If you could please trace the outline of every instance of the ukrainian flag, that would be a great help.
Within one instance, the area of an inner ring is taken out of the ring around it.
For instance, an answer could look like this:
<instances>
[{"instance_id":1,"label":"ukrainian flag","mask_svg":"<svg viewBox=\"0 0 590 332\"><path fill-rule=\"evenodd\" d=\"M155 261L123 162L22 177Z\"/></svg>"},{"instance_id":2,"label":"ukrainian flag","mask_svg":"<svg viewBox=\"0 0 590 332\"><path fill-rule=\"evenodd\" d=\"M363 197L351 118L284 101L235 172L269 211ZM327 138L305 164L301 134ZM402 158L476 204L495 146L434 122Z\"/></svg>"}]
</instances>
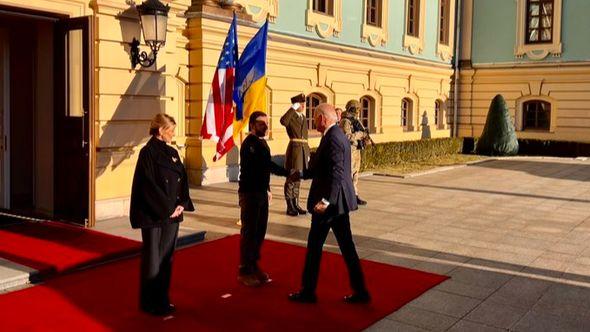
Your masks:
<instances>
[{"instance_id":1,"label":"ukrainian flag","mask_svg":"<svg viewBox=\"0 0 590 332\"><path fill-rule=\"evenodd\" d=\"M266 21L256 34L250 41L242 53L236 67L236 79L234 87L233 99L236 104L236 108L234 126L234 137L237 137L239 134L248 123L249 115L255 111L260 111L267 113L267 105L265 89L266 85L266 78L265 74L267 41L268 21Z\"/></svg>"}]
</instances>

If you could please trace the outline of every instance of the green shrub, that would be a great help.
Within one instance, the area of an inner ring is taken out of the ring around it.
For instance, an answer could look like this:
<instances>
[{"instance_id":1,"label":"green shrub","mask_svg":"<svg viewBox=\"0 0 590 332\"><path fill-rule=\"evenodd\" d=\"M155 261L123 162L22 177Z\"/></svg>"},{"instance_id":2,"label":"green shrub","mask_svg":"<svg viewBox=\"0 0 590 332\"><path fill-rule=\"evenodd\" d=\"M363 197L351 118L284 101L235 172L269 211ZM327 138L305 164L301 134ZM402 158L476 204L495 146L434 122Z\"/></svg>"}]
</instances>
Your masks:
<instances>
[{"instance_id":1,"label":"green shrub","mask_svg":"<svg viewBox=\"0 0 590 332\"><path fill-rule=\"evenodd\" d=\"M490 105L485 125L482 134L477 143L476 148L476 153L481 155L498 156L509 156L518 154L519 146L515 131L506 102L502 95L496 95Z\"/></svg>"},{"instance_id":2,"label":"green shrub","mask_svg":"<svg viewBox=\"0 0 590 332\"><path fill-rule=\"evenodd\" d=\"M405 162L416 162L444 156L461 153L463 148L463 138L442 138L438 139L428 139L413 141L391 142L377 144L368 146L362 153L362 159L361 170L370 169L385 166L399 164Z\"/></svg>"}]
</instances>

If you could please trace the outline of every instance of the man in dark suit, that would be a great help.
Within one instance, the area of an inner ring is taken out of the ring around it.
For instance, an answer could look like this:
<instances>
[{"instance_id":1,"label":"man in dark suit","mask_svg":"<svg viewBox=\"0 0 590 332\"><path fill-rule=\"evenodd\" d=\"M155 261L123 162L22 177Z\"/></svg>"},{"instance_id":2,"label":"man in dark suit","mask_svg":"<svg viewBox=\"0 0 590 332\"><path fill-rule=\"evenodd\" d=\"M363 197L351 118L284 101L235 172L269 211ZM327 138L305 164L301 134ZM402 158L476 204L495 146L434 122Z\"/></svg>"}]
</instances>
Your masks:
<instances>
[{"instance_id":1,"label":"man in dark suit","mask_svg":"<svg viewBox=\"0 0 590 332\"><path fill-rule=\"evenodd\" d=\"M291 301L306 303L313 303L317 301L315 292L318 278L323 245L331 228L333 231L348 269L351 287L354 293L344 297L344 301L350 303L366 303L370 301L370 296L366 288L359 258L352 237L350 225L349 212L357 209L356 197L351 176L351 159L350 144L343 132L337 125L338 120L334 107L328 104L320 104L316 109L314 119L317 130L323 134L320 144L308 170L303 173L303 178L313 178L307 202L307 209L312 215L311 228L308 237L307 251L302 280L302 287L300 291L289 295Z\"/></svg>"}]
</instances>

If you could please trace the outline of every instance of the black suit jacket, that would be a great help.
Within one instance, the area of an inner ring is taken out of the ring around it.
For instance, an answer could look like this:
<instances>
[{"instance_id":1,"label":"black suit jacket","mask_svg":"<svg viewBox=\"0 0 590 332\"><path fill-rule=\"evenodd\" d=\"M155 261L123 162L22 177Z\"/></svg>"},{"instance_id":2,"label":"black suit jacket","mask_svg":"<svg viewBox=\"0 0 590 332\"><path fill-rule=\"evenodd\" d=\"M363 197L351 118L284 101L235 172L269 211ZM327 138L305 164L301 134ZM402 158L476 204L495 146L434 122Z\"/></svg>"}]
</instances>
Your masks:
<instances>
[{"instance_id":1,"label":"black suit jacket","mask_svg":"<svg viewBox=\"0 0 590 332\"><path fill-rule=\"evenodd\" d=\"M189 195L188 178L184 167L176 150L164 142L152 137L140 152L134 175L131 195L130 210L130 221L133 228L147 228L160 226L169 223L176 223L183 220L182 214L178 217L173 219L169 218L178 205L182 205L186 211L195 211L193 204Z\"/></svg>"},{"instance_id":2,"label":"black suit jacket","mask_svg":"<svg viewBox=\"0 0 590 332\"><path fill-rule=\"evenodd\" d=\"M350 143L341 129L337 125L333 125L322 138L319 146L310 164L310 168L303 173L305 178L313 178L307 202L307 209L312 214L314 206L323 199L328 200L330 204L326 213L327 218L353 211L358 208L351 174L351 152Z\"/></svg>"}]
</instances>

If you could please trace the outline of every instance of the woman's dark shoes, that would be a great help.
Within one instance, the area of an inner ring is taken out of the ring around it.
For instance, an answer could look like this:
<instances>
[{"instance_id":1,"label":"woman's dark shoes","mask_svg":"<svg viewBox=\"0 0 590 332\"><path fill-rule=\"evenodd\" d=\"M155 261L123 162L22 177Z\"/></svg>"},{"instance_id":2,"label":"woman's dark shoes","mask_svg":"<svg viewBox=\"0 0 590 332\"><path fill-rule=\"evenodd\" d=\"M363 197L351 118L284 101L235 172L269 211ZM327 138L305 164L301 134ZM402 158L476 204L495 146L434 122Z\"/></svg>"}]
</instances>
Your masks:
<instances>
[{"instance_id":1,"label":"woman's dark shoes","mask_svg":"<svg viewBox=\"0 0 590 332\"><path fill-rule=\"evenodd\" d=\"M167 316L173 314L176 310L176 308L174 304L169 304L166 306L150 307L146 307L142 306L141 309L144 312L154 316Z\"/></svg>"},{"instance_id":2,"label":"woman's dark shoes","mask_svg":"<svg viewBox=\"0 0 590 332\"><path fill-rule=\"evenodd\" d=\"M238 276L238 281L242 283L244 286L253 287L257 287L261 285L262 285L262 283L254 273L250 274L243 274Z\"/></svg>"},{"instance_id":3,"label":"woman's dark shoes","mask_svg":"<svg viewBox=\"0 0 590 332\"><path fill-rule=\"evenodd\" d=\"M298 291L300 292L291 293L288 297L290 301L301 303L315 303L317 302L317 298L315 294L306 293L302 291Z\"/></svg>"},{"instance_id":4,"label":"woman's dark shoes","mask_svg":"<svg viewBox=\"0 0 590 332\"><path fill-rule=\"evenodd\" d=\"M371 299L370 295L367 293L353 293L355 294L348 295L343 297L344 302L354 304L363 304L368 303L372 300Z\"/></svg>"}]
</instances>

